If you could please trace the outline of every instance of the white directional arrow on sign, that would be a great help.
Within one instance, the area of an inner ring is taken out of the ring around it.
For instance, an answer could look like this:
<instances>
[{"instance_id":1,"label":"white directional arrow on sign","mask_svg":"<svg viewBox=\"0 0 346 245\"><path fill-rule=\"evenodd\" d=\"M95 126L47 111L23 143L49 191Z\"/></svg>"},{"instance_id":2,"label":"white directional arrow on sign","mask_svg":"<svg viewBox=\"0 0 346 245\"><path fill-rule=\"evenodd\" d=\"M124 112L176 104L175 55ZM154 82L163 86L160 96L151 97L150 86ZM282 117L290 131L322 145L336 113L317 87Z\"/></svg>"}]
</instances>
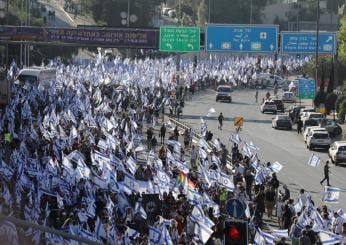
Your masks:
<instances>
[{"instance_id":1,"label":"white directional arrow on sign","mask_svg":"<svg viewBox=\"0 0 346 245\"><path fill-rule=\"evenodd\" d=\"M194 46L193 45L189 43L188 45L187 43L187 47L193 50L194 48Z\"/></svg>"},{"instance_id":2,"label":"white directional arrow on sign","mask_svg":"<svg viewBox=\"0 0 346 245\"><path fill-rule=\"evenodd\" d=\"M167 42L166 47L172 50L173 48L172 44L168 43Z\"/></svg>"},{"instance_id":3,"label":"white directional arrow on sign","mask_svg":"<svg viewBox=\"0 0 346 245\"><path fill-rule=\"evenodd\" d=\"M239 46L240 50L244 49L243 48L243 44L241 42Z\"/></svg>"}]
</instances>

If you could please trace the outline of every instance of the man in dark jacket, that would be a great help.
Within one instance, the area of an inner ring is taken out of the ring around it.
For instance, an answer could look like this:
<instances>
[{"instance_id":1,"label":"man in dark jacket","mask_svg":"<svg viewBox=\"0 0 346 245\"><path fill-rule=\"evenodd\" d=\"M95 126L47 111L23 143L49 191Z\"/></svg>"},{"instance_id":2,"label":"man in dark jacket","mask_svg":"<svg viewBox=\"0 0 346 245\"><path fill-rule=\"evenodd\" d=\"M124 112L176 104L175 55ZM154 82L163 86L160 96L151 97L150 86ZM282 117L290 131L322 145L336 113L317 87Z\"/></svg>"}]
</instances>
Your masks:
<instances>
[{"instance_id":1,"label":"man in dark jacket","mask_svg":"<svg viewBox=\"0 0 346 245\"><path fill-rule=\"evenodd\" d=\"M166 132L166 128L164 124L163 123L160 129L160 141L162 145L164 142Z\"/></svg>"}]
</instances>

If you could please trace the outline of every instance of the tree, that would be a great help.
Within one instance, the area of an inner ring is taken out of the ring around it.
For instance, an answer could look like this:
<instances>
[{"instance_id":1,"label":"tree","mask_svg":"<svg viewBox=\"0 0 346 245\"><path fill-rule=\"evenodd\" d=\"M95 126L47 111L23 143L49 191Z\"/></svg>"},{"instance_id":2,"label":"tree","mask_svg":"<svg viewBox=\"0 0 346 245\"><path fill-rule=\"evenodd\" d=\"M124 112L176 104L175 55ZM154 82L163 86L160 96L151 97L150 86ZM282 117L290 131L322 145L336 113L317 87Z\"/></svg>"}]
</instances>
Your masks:
<instances>
[{"instance_id":1,"label":"tree","mask_svg":"<svg viewBox=\"0 0 346 245\"><path fill-rule=\"evenodd\" d=\"M205 0L202 0L198 8L197 15L197 24L201 27L205 25L207 17L207 9Z\"/></svg>"},{"instance_id":2,"label":"tree","mask_svg":"<svg viewBox=\"0 0 346 245\"><path fill-rule=\"evenodd\" d=\"M317 108L318 107L322 104L325 104L326 94L324 91L325 85L325 70L324 61L322 64L322 69L321 82L319 90L314 99L314 104Z\"/></svg>"},{"instance_id":3,"label":"tree","mask_svg":"<svg viewBox=\"0 0 346 245\"><path fill-rule=\"evenodd\" d=\"M327 113L328 113L333 110L335 110L335 104L338 98L338 97L334 92L334 78L335 80L334 73L334 62L332 59L331 65L329 81L327 89L327 94L325 100L325 105Z\"/></svg>"},{"instance_id":4,"label":"tree","mask_svg":"<svg viewBox=\"0 0 346 245\"><path fill-rule=\"evenodd\" d=\"M343 17L340 22L341 23L338 34L338 57L340 62L344 64L346 64L346 17Z\"/></svg>"}]
</instances>

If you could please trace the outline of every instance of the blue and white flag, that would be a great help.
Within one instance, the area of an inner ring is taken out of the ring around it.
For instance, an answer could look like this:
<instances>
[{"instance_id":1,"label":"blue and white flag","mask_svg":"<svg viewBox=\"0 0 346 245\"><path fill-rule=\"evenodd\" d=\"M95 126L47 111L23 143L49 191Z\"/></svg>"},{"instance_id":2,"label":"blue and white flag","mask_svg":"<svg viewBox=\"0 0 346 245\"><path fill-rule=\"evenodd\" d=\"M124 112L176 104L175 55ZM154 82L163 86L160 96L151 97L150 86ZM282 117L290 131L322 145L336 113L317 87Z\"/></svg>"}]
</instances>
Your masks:
<instances>
[{"instance_id":1,"label":"blue and white flag","mask_svg":"<svg viewBox=\"0 0 346 245\"><path fill-rule=\"evenodd\" d=\"M279 162L275 161L276 162L272 163L270 167L273 172L278 173L282 170L283 167Z\"/></svg>"},{"instance_id":2,"label":"blue and white flag","mask_svg":"<svg viewBox=\"0 0 346 245\"><path fill-rule=\"evenodd\" d=\"M131 173L134 175L137 169L137 165L135 160L131 157L129 157L126 162L126 165Z\"/></svg>"},{"instance_id":3,"label":"blue and white flag","mask_svg":"<svg viewBox=\"0 0 346 245\"><path fill-rule=\"evenodd\" d=\"M250 146L249 148L247 144L244 144L242 149L242 153L246 156L250 158L251 158L252 154Z\"/></svg>"},{"instance_id":4,"label":"blue and white flag","mask_svg":"<svg viewBox=\"0 0 346 245\"><path fill-rule=\"evenodd\" d=\"M324 194L322 200L323 202L328 203L337 203L339 202L339 198L341 190L340 188L328 186L325 186L325 189Z\"/></svg>"},{"instance_id":5,"label":"blue and white flag","mask_svg":"<svg viewBox=\"0 0 346 245\"><path fill-rule=\"evenodd\" d=\"M142 205L138 202L136 202L135 207L134 213L135 211L135 213L139 213L143 219L147 219L147 214Z\"/></svg>"},{"instance_id":6,"label":"blue and white flag","mask_svg":"<svg viewBox=\"0 0 346 245\"><path fill-rule=\"evenodd\" d=\"M254 245L274 245L275 243L274 244L275 237L273 235L263 232L259 227L256 233L254 241Z\"/></svg>"},{"instance_id":7,"label":"blue and white flag","mask_svg":"<svg viewBox=\"0 0 346 245\"><path fill-rule=\"evenodd\" d=\"M318 235L319 235L320 241L322 245L327 245L338 244L343 241L344 238L341 236L331 232L327 231L320 231Z\"/></svg>"},{"instance_id":8,"label":"blue and white flag","mask_svg":"<svg viewBox=\"0 0 346 245\"><path fill-rule=\"evenodd\" d=\"M149 245L155 245L160 244L161 236L161 230L156 228L152 226L149 226Z\"/></svg>"},{"instance_id":9,"label":"blue and white flag","mask_svg":"<svg viewBox=\"0 0 346 245\"><path fill-rule=\"evenodd\" d=\"M134 177L127 173L125 173L124 184L124 191L129 194L133 192L138 192L139 190L139 185L137 181Z\"/></svg>"},{"instance_id":10,"label":"blue and white flag","mask_svg":"<svg viewBox=\"0 0 346 245\"><path fill-rule=\"evenodd\" d=\"M251 140L250 143L247 143L248 147L249 147L254 150L259 150L259 146L258 148Z\"/></svg>"},{"instance_id":11,"label":"blue and white flag","mask_svg":"<svg viewBox=\"0 0 346 245\"><path fill-rule=\"evenodd\" d=\"M312 153L308 161L308 165L314 167L318 167L320 163L320 160L318 156L317 156L313 153Z\"/></svg>"},{"instance_id":12,"label":"blue and white flag","mask_svg":"<svg viewBox=\"0 0 346 245\"><path fill-rule=\"evenodd\" d=\"M237 133L235 134L232 133L230 137L230 141L231 141L237 144L238 145L240 145L241 141L241 139Z\"/></svg>"},{"instance_id":13,"label":"blue and white flag","mask_svg":"<svg viewBox=\"0 0 346 245\"><path fill-rule=\"evenodd\" d=\"M275 229L271 229L271 234L279 238L283 237L287 239L289 238L288 235L288 229L281 230Z\"/></svg>"},{"instance_id":14,"label":"blue and white flag","mask_svg":"<svg viewBox=\"0 0 346 245\"><path fill-rule=\"evenodd\" d=\"M105 239L107 238L107 236L103 225L99 217L98 216L96 221L95 228L95 233L97 237L101 237Z\"/></svg>"},{"instance_id":15,"label":"blue and white flag","mask_svg":"<svg viewBox=\"0 0 346 245\"><path fill-rule=\"evenodd\" d=\"M204 244L206 244L209 239L213 233L214 231L204 223L202 222L198 223L196 223L195 226L194 234L199 240L200 241Z\"/></svg>"},{"instance_id":16,"label":"blue and white flag","mask_svg":"<svg viewBox=\"0 0 346 245\"><path fill-rule=\"evenodd\" d=\"M234 184L231 178L231 177L226 174L222 172L221 171L219 177L219 181L218 183L223 187L227 189L228 191L233 192L234 190Z\"/></svg>"}]
</instances>

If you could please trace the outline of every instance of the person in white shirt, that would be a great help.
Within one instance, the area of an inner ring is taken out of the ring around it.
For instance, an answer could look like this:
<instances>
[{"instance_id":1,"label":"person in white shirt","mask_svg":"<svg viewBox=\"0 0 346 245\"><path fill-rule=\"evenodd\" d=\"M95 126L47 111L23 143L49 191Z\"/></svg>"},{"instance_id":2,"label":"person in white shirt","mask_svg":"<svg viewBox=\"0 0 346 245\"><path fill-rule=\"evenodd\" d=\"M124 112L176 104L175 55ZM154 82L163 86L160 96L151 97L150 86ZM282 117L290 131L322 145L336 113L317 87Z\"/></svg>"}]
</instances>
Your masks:
<instances>
[{"instance_id":1,"label":"person in white shirt","mask_svg":"<svg viewBox=\"0 0 346 245\"><path fill-rule=\"evenodd\" d=\"M341 234L342 232L342 227L344 222L346 222L337 212L334 212L334 216L332 222L332 224L333 232L337 234Z\"/></svg>"}]
</instances>

